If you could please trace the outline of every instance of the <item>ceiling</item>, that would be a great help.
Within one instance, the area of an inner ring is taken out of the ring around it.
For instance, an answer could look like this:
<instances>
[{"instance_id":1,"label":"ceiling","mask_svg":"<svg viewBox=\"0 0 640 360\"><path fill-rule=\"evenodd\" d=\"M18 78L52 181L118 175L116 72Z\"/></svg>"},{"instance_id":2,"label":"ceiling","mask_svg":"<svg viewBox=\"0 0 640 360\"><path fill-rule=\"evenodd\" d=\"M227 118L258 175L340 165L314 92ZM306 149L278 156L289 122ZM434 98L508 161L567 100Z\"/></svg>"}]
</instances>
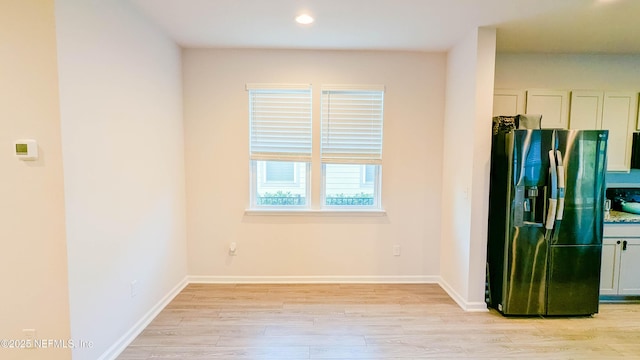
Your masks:
<instances>
[{"instance_id":1,"label":"ceiling","mask_svg":"<svg viewBox=\"0 0 640 360\"><path fill-rule=\"evenodd\" d=\"M130 0L182 47L324 49L446 51L479 26L496 27L498 36L498 51L507 52L617 53L640 53L640 0ZM311 25L300 25L294 22L294 17L304 12L311 14L317 21Z\"/></svg>"}]
</instances>

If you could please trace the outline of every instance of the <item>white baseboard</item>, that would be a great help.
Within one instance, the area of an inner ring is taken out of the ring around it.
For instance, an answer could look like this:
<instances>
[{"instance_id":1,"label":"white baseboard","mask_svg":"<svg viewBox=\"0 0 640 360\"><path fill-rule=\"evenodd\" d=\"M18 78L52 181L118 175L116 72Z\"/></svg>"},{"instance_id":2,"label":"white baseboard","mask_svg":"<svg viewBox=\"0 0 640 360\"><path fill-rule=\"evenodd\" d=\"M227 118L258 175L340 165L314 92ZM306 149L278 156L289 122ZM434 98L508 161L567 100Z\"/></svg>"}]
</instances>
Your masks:
<instances>
[{"instance_id":1,"label":"white baseboard","mask_svg":"<svg viewBox=\"0 0 640 360\"><path fill-rule=\"evenodd\" d=\"M151 322L188 284L188 277L185 277L166 295L154 306L137 322L106 351L97 360L115 360L126 348Z\"/></svg>"},{"instance_id":2,"label":"white baseboard","mask_svg":"<svg viewBox=\"0 0 640 360\"><path fill-rule=\"evenodd\" d=\"M465 307L464 310L468 312L487 312L489 311L486 303L484 302L467 302Z\"/></svg>"},{"instance_id":3,"label":"white baseboard","mask_svg":"<svg viewBox=\"0 0 640 360\"><path fill-rule=\"evenodd\" d=\"M463 299L463 297L458 294L447 282L440 278L438 283L447 293L464 311L469 312L488 312L487 306L485 302L468 302Z\"/></svg>"},{"instance_id":4,"label":"white baseboard","mask_svg":"<svg viewBox=\"0 0 640 360\"><path fill-rule=\"evenodd\" d=\"M398 284L437 284L439 279L437 276L188 276L188 283L211 284L231 284L235 283L248 284L254 283L257 284L319 284L342 283Z\"/></svg>"}]
</instances>

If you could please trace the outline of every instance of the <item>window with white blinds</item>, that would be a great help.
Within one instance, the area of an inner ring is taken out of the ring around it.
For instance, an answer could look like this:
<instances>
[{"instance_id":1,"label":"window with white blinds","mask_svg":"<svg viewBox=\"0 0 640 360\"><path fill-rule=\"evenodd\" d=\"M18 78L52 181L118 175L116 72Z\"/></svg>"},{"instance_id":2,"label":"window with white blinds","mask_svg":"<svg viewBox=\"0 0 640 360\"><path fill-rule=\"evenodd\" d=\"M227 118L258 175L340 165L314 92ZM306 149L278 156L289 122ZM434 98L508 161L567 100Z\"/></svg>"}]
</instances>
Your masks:
<instances>
[{"instance_id":1,"label":"window with white blinds","mask_svg":"<svg viewBox=\"0 0 640 360\"><path fill-rule=\"evenodd\" d=\"M321 149L322 175L322 202L324 207L354 208L380 208L380 185L383 139L384 86L323 86L321 97Z\"/></svg>"},{"instance_id":2,"label":"window with white blinds","mask_svg":"<svg viewBox=\"0 0 640 360\"><path fill-rule=\"evenodd\" d=\"M247 84L249 99L249 150L251 170L251 209L276 208L324 209L355 210L359 209L376 210L382 208L380 200L383 134L384 86L346 85L325 85L317 93L320 99L318 124L313 125L312 90L311 85L273 84ZM312 160L321 162L312 166L322 170L313 178L321 183L320 204L311 204L311 174ZM314 140L319 142L314 154L312 145Z\"/></svg>"},{"instance_id":3,"label":"window with white blinds","mask_svg":"<svg viewBox=\"0 0 640 360\"><path fill-rule=\"evenodd\" d=\"M310 85L264 84L246 84L249 95L249 111L251 179L251 208L268 207L307 207L309 197L309 173L312 150L312 94Z\"/></svg>"},{"instance_id":4,"label":"window with white blinds","mask_svg":"<svg viewBox=\"0 0 640 360\"><path fill-rule=\"evenodd\" d=\"M252 160L310 161L312 149L312 102L310 85L248 84L247 89L249 93L250 129L250 156Z\"/></svg>"},{"instance_id":5,"label":"window with white blinds","mask_svg":"<svg viewBox=\"0 0 640 360\"><path fill-rule=\"evenodd\" d=\"M365 87L361 86L346 87L342 86L323 86L321 102L321 157L323 163L357 163L382 164L384 87L380 86Z\"/></svg>"}]
</instances>

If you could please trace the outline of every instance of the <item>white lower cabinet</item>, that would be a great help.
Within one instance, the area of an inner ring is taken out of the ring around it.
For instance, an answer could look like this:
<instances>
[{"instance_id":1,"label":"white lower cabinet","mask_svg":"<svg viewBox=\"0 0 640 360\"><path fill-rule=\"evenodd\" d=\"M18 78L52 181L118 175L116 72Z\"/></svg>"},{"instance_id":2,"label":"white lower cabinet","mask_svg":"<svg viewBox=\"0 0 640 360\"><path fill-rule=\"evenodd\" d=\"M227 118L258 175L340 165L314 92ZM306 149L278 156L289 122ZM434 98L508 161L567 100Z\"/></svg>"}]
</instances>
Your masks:
<instances>
[{"instance_id":1,"label":"white lower cabinet","mask_svg":"<svg viewBox=\"0 0 640 360\"><path fill-rule=\"evenodd\" d=\"M619 275L620 271L619 267L620 255L620 247L617 239L604 238L603 240L601 269L600 288L600 295L617 295L618 291Z\"/></svg>"},{"instance_id":2,"label":"white lower cabinet","mask_svg":"<svg viewBox=\"0 0 640 360\"><path fill-rule=\"evenodd\" d=\"M605 225L605 235L603 242L601 273L600 290L600 295L640 296L640 237L624 236L614 235L617 231L616 227L623 226L622 230L626 233L637 235L640 234L640 225ZM611 231L613 236L607 236Z\"/></svg>"},{"instance_id":3,"label":"white lower cabinet","mask_svg":"<svg viewBox=\"0 0 640 360\"><path fill-rule=\"evenodd\" d=\"M618 289L618 294L623 295L640 295L640 238L631 238L627 239L623 239L623 244L621 253L620 270Z\"/></svg>"}]
</instances>

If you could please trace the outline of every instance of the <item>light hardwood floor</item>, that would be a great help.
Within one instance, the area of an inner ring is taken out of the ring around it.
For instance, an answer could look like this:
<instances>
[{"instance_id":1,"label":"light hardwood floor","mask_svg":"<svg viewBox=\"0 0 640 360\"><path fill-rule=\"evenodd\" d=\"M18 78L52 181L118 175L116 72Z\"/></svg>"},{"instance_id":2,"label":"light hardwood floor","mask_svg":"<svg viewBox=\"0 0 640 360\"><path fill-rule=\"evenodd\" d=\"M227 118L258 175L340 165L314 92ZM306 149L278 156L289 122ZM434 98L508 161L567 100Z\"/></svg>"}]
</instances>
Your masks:
<instances>
[{"instance_id":1,"label":"light hardwood floor","mask_svg":"<svg viewBox=\"0 0 640 360\"><path fill-rule=\"evenodd\" d=\"M462 311L438 285L390 285L350 284L288 285L192 285L185 288L120 356L119 360L160 359L382 359L418 359L449 358L494 359L512 358L527 359L640 359L640 304L601 304L599 313L593 317L567 318L506 318L495 312L469 313Z\"/></svg>"}]
</instances>

